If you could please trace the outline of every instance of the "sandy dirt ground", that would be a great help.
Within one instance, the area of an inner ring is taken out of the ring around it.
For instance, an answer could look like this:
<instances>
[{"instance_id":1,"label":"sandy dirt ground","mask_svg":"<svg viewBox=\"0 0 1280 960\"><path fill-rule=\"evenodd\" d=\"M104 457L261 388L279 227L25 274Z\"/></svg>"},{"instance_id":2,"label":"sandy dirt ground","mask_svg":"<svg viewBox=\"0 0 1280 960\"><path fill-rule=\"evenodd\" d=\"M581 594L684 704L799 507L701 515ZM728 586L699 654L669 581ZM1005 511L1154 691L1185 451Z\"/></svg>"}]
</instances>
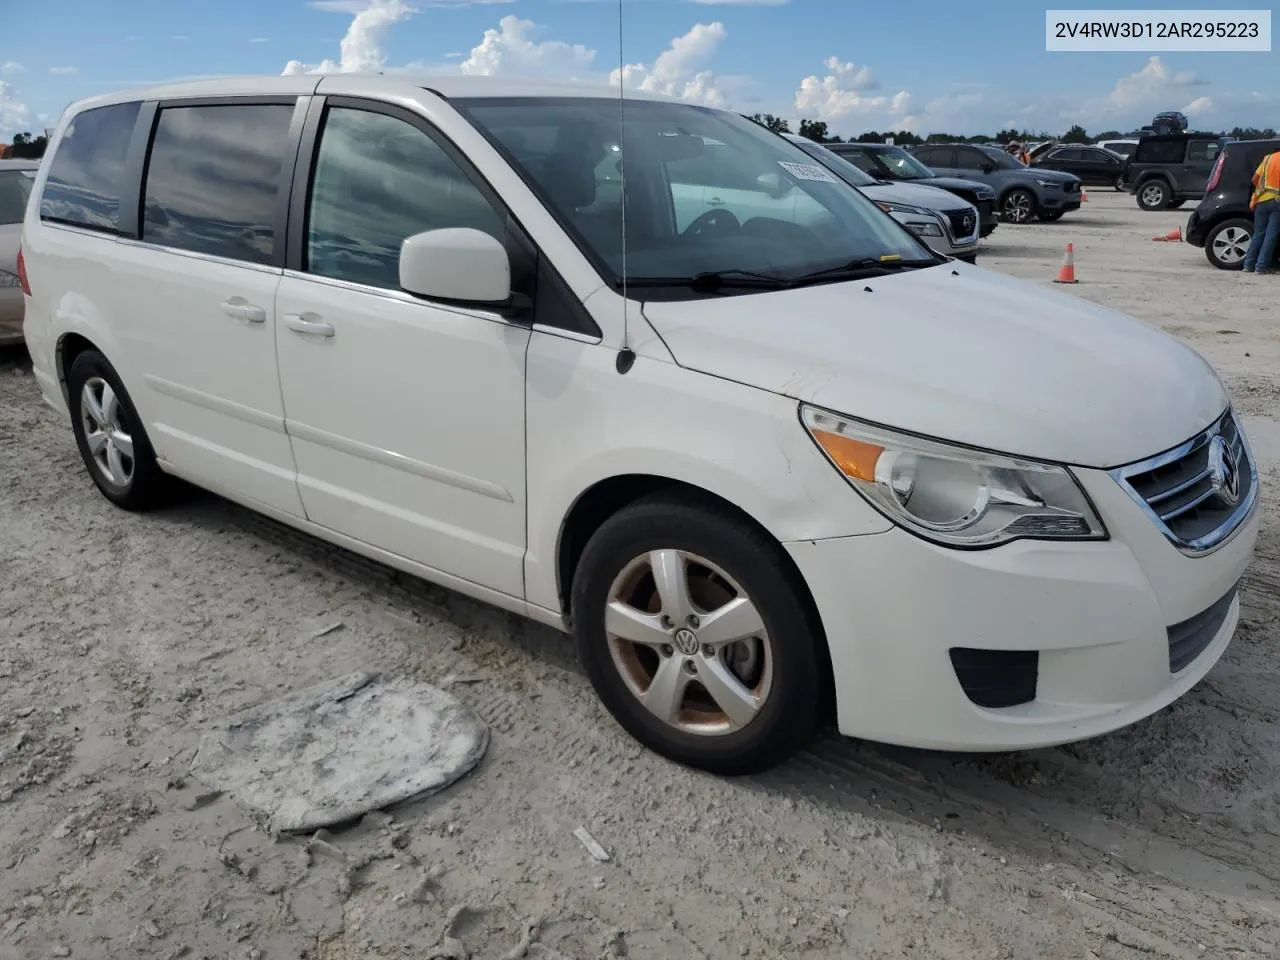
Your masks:
<instances>
[{"instance_id":1,"label":"sandy dirt ground","mask_svg":"<svg viewBox=\"0 0 1280 960\"><path fill-rule=\"evenodd\" d=\"M0 375L0 957L372 960L376 958L940 958L946 960L1276 957L1280 946L1280 480L1271 443L1262 538L1245 586L1241 630L1219 666L1181 702L1129 730L1080 745L1007 756L952 756L896 750L827 737L784 770L731 782L677 768L636 747L602 711L562 636L342 553L207 495L141 518L114 509L90 487L67 426L39 401L34 381L11 352ZM363 668L446 684L489 723L493 741L481 766L446 792L317 838L273 840L228 799L211 794L186 773L201 731L233 711ZM1184 339L1217 365L1251 423L1266 431L1280 412L1280 280L1216 272L1196 248L1149 239L1185 222L1186 210L1144 215L1128 197L1097 190L1083 210L1054 225L1001 226L986 245L984 266L1047 283L1073 240L1081 296L1127 311ZM583 826L611 855L594 861L573 832Z\"/></svg>"}]
</instances>

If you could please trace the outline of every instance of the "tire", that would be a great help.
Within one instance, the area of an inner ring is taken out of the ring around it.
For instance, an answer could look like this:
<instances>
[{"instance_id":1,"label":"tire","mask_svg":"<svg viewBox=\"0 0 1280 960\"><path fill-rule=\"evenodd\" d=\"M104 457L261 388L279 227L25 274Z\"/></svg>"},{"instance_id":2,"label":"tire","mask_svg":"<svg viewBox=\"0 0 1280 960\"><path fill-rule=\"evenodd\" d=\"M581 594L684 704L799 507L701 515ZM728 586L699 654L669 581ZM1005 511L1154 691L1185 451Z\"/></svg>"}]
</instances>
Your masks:
<instances>
[{"instance_id":1,"label":"tire","mask_svg":"<svg viewBox=\"0 0 1280 960\"><path fill-rule=\"evenodd\" d=\"M1119 175L1112 181L1111 185L1116 192L1124 192L1124 182L1123 175Z\"/></svg>"},{"instance_id":2,"label":"tire","mask_svg":"<svg viewBox=\"0 0 1280 960\"><path fill-rule=\"evenodd\" d=\"M1172 198L1172 192L1166 181L1156 178L1147 181L1139 185L1136 190L1137 202L1140 208L1149 211L1156 211L1166 209Z\"/></svg>"},{"instance_id":3,"label":"tire","mask_svg":"<svg viewBox=\"0 0 1280 960\"><path fill-rule=\"evenodd\" d=\"M663 494L641 499L608 519L589 540L576 569L570 598L573 630L586 671L597 694L616 721L638 741L668 759L716 774L733 776L758 772L783 762L811 742L823 717L826 655L823 632L780 548L773 540L730 510L689 497ZM685 586L686 607L679 591L668 587L666 600L655 586L655 569L664 571L662 581ZM733 630L716 614L736 607L740 615L751 606L757 616L743 615ZM726 633L707 644L714 623L725 623ZM640 641L625 640L610 627L621 627ZM726 635L751 638L720 646ZM642 698L655 697L651 708Z\"/></svg>"},{"instance_id":4,"label":"tire","mask_svg":"<svg viewBox=\"0 0 1280 960\"><path fill-rule=\"evenodd\" d=\"M1008 192L1000 201L1000 208L1002 216L1009 222L1017 224L1025 224L1029 222L1037 215L1038 203L1034 195L1028 190L1017 188Z\"/></svg>"},{"instance_id":5,"label":"tire","mask_svg":"<svg viewBox=\"0 0 1280 960\"><path fill-rule=\"evenodd\" d=\"M1038 219L1043 222L1055 222L1062 219L1066 212L1061 210L1057 210L1055 211L1046 211L1038 214Z\"/></svg>"},{"instance_id":6,"label":"tire","mask_svg":"<svg viewBox=\"0 0 1280 960\"><path fill-rule=\"evenodd\" d=\"M67 376L68 392L73 432L86 469L102 494L115 505L130 511L141 511L164 505L172 488L169 479L158 467L154 452L134 406L117 373L103 355L93 350L86 350L75 357Z\"/></svg>"},{"instance_id":7,"label":"tire","mask_svg":"<svg viewBox=\"0 0 1280 960\"><path fill-rule=\"evenodd\" d=\"M1244 257L1251 239L1253 224L1252 220L1241 218L1233 218L1215 225L1206 236L1204 246L1206 258L1211 265L1222 270L1242 270Z\"/></svg>"}]
</instances>

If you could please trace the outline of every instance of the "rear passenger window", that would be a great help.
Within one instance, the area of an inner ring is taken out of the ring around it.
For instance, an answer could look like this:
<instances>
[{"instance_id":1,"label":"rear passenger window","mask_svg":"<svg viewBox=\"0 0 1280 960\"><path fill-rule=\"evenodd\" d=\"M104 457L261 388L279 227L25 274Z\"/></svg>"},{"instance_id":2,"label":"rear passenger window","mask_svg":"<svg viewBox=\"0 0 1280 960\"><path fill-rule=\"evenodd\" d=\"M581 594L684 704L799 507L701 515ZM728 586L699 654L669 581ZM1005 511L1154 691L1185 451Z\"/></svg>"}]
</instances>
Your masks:
<instances>
[{"instance_id":1,"label":"rear passenger window","mask_svg":"<svg viewBox=\"0 0 1280 960\"><path fill-rule=\"evenodd\" d=\"M142 239L147 243L266 265L272 261L279 198L292 166L286 167L290 123L294 109L292 104L245 104L162 108L159 115L147 169L143 196Z\"/></svg>"},{"instance_id":2,"label":"rear passenger window","mask_svg":"<svg viewBox=\"0 0 1280 960\"><path fill-rule=\"evenodd\" d=\"M1140 142L1137 152L1136 161L1142 163L1177 163L1182 162L1186 145L1184 140L1153 140Z\"/></svg>"},{"instance_id":3,"label":"rear passenger window","mask_svg":"<svg viewBox=\"0 0 1280 960\"><path fill-rule=\"evenodd\" d=\"M35 174L35 170L15 170L11 171L0 171L0 225L20 224L24 219L25 211Z\"/></svg>"},{"instance_id":4,"label":"rear passenger window","mask_svg":"<svg viewBox=\"0 0 1280 960\"><path fill-rule=\"evenodd\" d=\"M126 174L125 166L129 145L140 108L139 101L86 110L75 117L65 131L54 152L41 201L40 214L43 220L115 233L118 228L119 207Z\"/></svg>"},{"instance_id":5,"label":"rear passenger window","mask_svg":"<svg viewBox=\"0 0 1280 960\"><path fill-rule=\"evenodd\" d=\"M1210 161L1216 158L1219 146L1216 141L1197 140L1189 143L1187 151L1187 162L1193 162Z\"/></svg>"},{"instance_id":6,"label":"rear passenger window","mask_svg":"<svg viewBox=\"0 0 1280 960\"><path fill-rule=\"evenodd\" d=\"M309 207L305 270L314 274L382 288L399 289L399 254L402 241L413 234L435 229L468 227L481 230L502 241L505 237L505 221L460 168L434 140L412 124L384 114L352 108L334 107L327 111L318 151Z\"/></svg>"}]
</instances>

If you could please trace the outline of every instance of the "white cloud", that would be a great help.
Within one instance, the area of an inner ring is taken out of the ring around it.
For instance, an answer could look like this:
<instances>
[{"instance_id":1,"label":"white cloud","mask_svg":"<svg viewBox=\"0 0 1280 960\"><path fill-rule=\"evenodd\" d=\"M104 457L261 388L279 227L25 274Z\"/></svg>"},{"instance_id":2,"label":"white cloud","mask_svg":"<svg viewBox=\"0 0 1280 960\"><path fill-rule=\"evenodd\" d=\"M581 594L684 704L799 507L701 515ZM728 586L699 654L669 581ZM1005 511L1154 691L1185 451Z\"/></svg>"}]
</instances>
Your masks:
<instances>
[{"instance_id":1,"label":"white cloud","mask_svg":"<svg viewBox=\"0 0 1280 960\"><path fill-rule=\"evenodd\" d=\"M18 100L11 84L6 81L0 80L0 135L9 140L13 132L21 132L21 128L28 123L30 112L26 104Z\"/></svg>"},{"instance_id":2,"label":"white cloud","mask_svg":"<svg viewBox=\"0 0 1280 960\"><path fill-rule=\"evenodd\" d=\"M553 77L576 79L591 67L597 52L582 45L553 40L541 41L536 39L542 28L531 21L508 15L500 20L497 28L486 30L482 40L459 65L460 72L471 75L505 75Z\"/></svg>"},{"instance_id":3,"label":"white cloud","mask_svg":"<svg viewBox=\"0 0 1280 960\"><path fill-rule=\"evenodd\" d=\"M296 60L288 61L282 74L375 72L384 66L385 56L382 47L382 41L389 29L396 23L408 18L416 11L401 0L372 0L357 11L340 43L340 59L336 62L327 58L318 65L308 65ZM325 9L340 9L337 7L325 7Z\"/></svg>"},{"instance_id":4,"label":"white cloud","mask_svg":"<svg viewBox=\"0 0 1280 960\"><path fill-rule=\"evenodd\" d=\"M878 88L879 84L869 66L842 61L833 56L823 63L829 72L823 78L813 75L804 78L795 93L794 106L799 114L823 120L837 120L851 115L888 112L900 116L910 109L910 94L904 89L891 96L867 93Z\"/></svg>"},{"instance_id":5,"label":"white cloud","mask_svg":"<svg viewBox=\"0 0 1280 960\"><path fill-rule=\"evenodd\" d=\"M1204 81L1191 71L1174 71L1167 66L1160 56L1151 56L1141 70L1118 79L1102 106L1116 112L1142 108L1163 101L1169 88L1201 85Z\"/></svg>"},{"instance_id":6,"label":"white cloud","mask_svg":"<svg viewBox=\"0 0 1280 960\"><path fill-rule=\"evenodd\" d=\"M21 63L11 61L0 64L0 75L9 76L23 71L24 69Z\"/></svg>"},{"instance_id":7,"label":"white cloud","mask_svg":"<svg viewBox=\"0 0 1280 960\"><path fill-rule=\"evenodd\" d=\"M49 73L55 75L72 75L78 73L78 68L71 66L56 66L49 68Z\"/></svg>"},{"instance_id":8,"label":"white cloud","mask_svg":"<svg viewBox=\"0 0 1280 960\"><path fill-rule=\"evenodd\" d=\"M253 37L255 38L250 38L249 43L252 44L259 44L266 43L270 42L270 38L260 37Z\"/></svg>"},{"instance_id":9,"label":"white cloud","mask_svg":"<svg viewBox=\"0 0 1280 960\"><path fill-rule=\"evenodd\" d=\"M713 71L701 69L713 55L727 35L727 30L721 22L695 24L687 33L672 40L668 48L658 55L651 65L641 64L630 64L610 73L610 82L615 85L621 80L624 87L691 100L714 106L725 106L726 98Z\"/></svg>"}]
</instances>

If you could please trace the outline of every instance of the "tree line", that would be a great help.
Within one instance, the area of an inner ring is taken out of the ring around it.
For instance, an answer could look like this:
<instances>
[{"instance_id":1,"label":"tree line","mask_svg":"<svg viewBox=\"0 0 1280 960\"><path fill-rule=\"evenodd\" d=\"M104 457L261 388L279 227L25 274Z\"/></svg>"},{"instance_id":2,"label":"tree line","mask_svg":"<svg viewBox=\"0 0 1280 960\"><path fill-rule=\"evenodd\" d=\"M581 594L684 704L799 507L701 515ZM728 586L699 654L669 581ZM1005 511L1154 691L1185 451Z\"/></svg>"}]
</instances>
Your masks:
<instances>
[{"instance_id":1,"label":"tree line","mask_svg":"<svg viewBox=\"0 0 1280 960\"><path fill-rule=\"evenodd\" d=\"M45 135L34 136L29 132L23 132L15 135L12 141L4 152L9 157L15 159L39 159L43 157L47 146L47 139Z\"/></svg>"},{"instance_id":2,"label":"tree line","mask_svg":"<svg viewBox=\"0 0 1280 960\"><path fill-rule=\"evenodd\" d=\"M982 135L963 136L944 133L932 133L922 137L910 131L868 131L850 138L847 142L868 143L883 143L890 139L899 145L917 145L925 143L997 143L1057 140L1061 142L1087 144L1105 140L1132 138L1131 135L1117 130L1109 130L1091 135L1079 124L1070 127L1065 134L1057 137L1045 131L1003 129L990 136ZM801 119L796 134L819 143L831 143L846 142L840 136L832 135L825 121ZM1217 135L1240 140L1273 139L1278 135L1273 128L1237 127ZM756 113L747 117L777 133L792 133L789 122L773 115Z\"/></svg>"}]
</instances>

